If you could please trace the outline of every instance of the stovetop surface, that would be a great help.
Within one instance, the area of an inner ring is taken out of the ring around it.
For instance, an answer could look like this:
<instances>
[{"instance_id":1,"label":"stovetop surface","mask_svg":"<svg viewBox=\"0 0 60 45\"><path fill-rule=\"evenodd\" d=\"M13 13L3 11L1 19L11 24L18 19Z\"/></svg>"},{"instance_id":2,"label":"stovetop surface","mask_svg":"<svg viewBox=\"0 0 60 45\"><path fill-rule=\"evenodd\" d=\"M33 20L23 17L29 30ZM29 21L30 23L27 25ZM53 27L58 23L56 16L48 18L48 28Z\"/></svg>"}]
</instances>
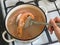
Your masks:
<instances>
[{"instance_id":1,"label":"stovetop surface","mask_svg":"<svg viewBox=\"0 0 60 45\"><path fill-rule=\"evenodd\" d=\"M3 13L3 20L4 20L9 11L15 7L19 5L27 3L27 4L30 3L28 4L33 4L40 7L41 6L43 6L47 11L47 16L46 14L47 20L47 24L51 18L55 18L56 16L59 17L60 17L60 5L59 7L60 3L59 4L60 0L58 0L55 2L50 2L46 0L40 0L42 1L36 0L26 0L28 1L24 0L15 0L17 1L13 0L9 1L10 0L2 0L1 3L3 10L2 9ZM21 45L19 44L24 45L41 45L39 44L44 45L45 45L53 43L58 42L57 37L56 38L54 31L52 35L50 34L47 28L46 28L42 34L41 34L39 39L33 42L27 44L23 43L22 43L18 40L15 41L11 44L14 45ZM18 3L17 4L17 2L18 2Z\"/></svg>"}]
</instances>

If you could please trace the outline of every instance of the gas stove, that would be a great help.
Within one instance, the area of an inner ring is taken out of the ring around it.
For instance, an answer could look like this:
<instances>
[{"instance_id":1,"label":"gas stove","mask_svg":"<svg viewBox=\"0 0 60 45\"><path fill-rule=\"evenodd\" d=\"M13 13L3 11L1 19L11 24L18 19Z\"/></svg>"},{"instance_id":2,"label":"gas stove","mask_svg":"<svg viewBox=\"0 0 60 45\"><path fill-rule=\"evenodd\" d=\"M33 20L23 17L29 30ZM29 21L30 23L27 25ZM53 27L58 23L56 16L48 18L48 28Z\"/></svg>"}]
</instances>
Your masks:
<instances>
[{"instance_id":1,"label":"gas stove","mask_svg":"<svg viewBox=\"0 0 60 45\"><path fill-rule=\"evenodd\" d=\"M5 21L5 18L10 10L19 5L24 4L32 4L38 6L36 7L41 7L41 6L45 8L47 12L47 16L46 14L47 20L47 24L51 18L52 18L52 19L56 17L60 17L60 0L1 0L1 4L3 15L4 18L3 18ZM29 43L22 43L18 40L15 41L11 43L8 44L10 45L48 45L49 44L58 42L58 40L54 32L52 33L54 34L50 34L50 33L46 27L44 31L40 36L40 38L33 42ZM10 39L10 36L7 37Z\"/></svg>"}]
</instances>

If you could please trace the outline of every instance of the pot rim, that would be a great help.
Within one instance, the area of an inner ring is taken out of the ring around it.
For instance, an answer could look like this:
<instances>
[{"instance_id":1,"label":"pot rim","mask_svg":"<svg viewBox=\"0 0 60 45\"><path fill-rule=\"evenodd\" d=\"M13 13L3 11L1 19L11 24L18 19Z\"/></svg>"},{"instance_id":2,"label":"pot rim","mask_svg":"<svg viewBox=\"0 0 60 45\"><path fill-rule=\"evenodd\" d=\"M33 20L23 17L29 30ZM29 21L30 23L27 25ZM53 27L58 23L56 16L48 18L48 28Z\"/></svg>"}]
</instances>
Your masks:
<instances>
[{"instance_id":1,"label":"pot rim","mask_svg":"<svg viewBox=\"0 0 60 45\"><path fill-rule=\"evenodd\" d=\"M19 39L15 37L8 32L7 23L7 21L9 17L13 12L23 6L24 5L26 6L26 5L30 6L30 5L35 7L41 10L44 14L46 21L47 23L47 18L45 13L41 8L36 6L37 5L28 4L23 4L21 5L19 5L13 8L7 15L5 21L6 30L9 35L15 39L26 42L26 41L30 41L30 42L39 38L41 34L44 30L46 27L47 26L44 27L42 32L40 34L33 38L25 40ZM18 8L18 7L19 7L19 8Z\"/></svg>"}]
</instances>

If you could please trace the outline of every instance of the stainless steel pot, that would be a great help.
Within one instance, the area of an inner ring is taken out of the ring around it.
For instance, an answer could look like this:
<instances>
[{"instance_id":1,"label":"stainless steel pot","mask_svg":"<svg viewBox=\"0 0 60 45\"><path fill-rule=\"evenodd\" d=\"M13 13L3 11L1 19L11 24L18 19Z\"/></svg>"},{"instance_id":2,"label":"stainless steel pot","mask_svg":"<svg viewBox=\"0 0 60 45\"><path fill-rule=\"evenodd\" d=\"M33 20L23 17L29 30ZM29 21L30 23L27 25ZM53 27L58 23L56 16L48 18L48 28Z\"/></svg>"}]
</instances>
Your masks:
<instances>
[{"instance_id":1,"label":"stainless steel pot","mask_svg":"<svg viewBox=\"0 0 60 45\"><path fill-rule=\"evenodd\" d=\"M47 20L46 16L47 15L47 11L44 7L41 6L39 7L29 4L22 4L24 5L20 5L12 9L8 14L5 21L5 25L7 30L3 32L2 36L5 41L7 42L11 42L16 40L17 39L13 37L13 39L8 40L5 38L5 34L8 32L9 34L9 30L7 26L7 21L9 17L10 17L13 12L20 8L25 7L29 7L27 6L33 7L39 10L40 10L45 14L46 14L46 15L45 15L44 15L46 20L47 22ZM28 41L19 40L22 42L31 42L38 39L39 37L40 39L40 35L35 38L31 40L26 40ZM43 32L45 28L44 28L42 32L41 33ZM10 35L12 36L11 33Z\"/></svg>"}]
</instances>

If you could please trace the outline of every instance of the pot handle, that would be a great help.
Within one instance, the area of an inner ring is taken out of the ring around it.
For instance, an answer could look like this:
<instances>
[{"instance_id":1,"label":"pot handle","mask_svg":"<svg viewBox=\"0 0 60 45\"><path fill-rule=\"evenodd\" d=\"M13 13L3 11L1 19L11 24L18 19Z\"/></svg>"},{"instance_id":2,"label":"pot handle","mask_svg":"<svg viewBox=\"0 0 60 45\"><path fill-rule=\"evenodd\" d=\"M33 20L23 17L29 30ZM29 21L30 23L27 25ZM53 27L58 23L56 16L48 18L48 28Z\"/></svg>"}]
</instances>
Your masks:
<instances>
[{"instance_id":1,"label":"pot handle","mask_svg":"<svg viewBox=\"0 0 60 45\"><path fill-rule=\"evenodd\" d=\"M5 30L2 34L3 39L7 42L9 43L15 41L15 39L14 38L9 40L8 41L5 37L6 32L7 33Z\"/></svg>"}]
</instances>

